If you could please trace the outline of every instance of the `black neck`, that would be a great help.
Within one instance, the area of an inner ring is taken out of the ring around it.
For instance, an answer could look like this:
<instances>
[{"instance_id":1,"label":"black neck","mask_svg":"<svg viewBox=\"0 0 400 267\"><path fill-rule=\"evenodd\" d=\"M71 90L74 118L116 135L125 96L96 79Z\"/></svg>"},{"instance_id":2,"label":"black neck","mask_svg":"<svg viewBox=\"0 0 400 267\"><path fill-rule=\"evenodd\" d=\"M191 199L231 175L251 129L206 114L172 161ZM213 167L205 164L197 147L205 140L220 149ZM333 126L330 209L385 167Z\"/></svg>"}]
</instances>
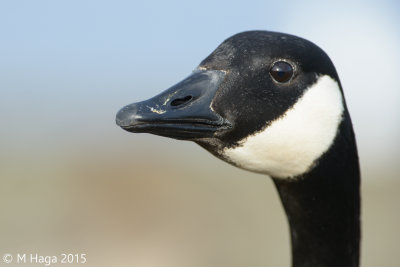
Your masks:
<instances>
[{"instance_id":1,"label":"black neck","mask_svg":"<svg viewBox=\"0 0 400 267\"><path fill-rule=\"evenodd\" d=\"M357 267L359 262L360 220L360 177L357 152L353 132L349 121L342 123L339 133L333 146L320 160L316 167L304 176L292 180L274 179L275 184L279 193L288 218L291 232L292 250L292 267Z\"/></svg>"}]
</instances>

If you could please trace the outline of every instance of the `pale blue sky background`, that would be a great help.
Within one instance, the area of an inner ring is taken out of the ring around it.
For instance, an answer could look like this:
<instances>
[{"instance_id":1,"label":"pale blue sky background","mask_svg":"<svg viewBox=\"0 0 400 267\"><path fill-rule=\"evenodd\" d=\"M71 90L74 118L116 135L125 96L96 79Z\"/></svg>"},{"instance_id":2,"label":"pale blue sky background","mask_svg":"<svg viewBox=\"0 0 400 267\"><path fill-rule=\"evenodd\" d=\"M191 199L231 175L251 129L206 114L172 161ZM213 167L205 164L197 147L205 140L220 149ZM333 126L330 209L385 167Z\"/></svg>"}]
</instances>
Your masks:
<instances>
[{"instance_id":1,"label":"pale blue sky background","mask_svg":"<svg viewBox=\"0 0 400 267\"><path fill-rule=\"evenodd\" d=\"M366 173L374 173L367 168L398 168L396 162L399 157L400 93L399 79L400 59L400 5L398 1L305 1L112 1L87 0L48 1L37 0L33 1L0 1L0 118L2 125L0 129L2 157L12 154L38 154L46 147L57 147L59 153L63 153L64 146L79 145L95 135L99 143L111 143L117 139L127 137L114 124L115 113L123 105L150 97L174 84L187 75L226 38L241 31L255 29L281 31L304 37L318 44L331 56L341 78L357 134L362 162Z\"/></svg>"}]
</instances>

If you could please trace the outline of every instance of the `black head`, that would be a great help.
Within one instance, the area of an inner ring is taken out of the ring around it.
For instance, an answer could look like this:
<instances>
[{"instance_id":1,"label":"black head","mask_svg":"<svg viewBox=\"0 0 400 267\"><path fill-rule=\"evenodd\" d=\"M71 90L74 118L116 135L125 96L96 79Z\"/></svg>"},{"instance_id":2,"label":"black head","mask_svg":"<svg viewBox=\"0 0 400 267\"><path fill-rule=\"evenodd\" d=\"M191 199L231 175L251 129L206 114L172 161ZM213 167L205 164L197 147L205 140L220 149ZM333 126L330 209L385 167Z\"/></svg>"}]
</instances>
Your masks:
<instances>
[{"instance_id":1,"label":"black head","mask_svg":"<svg viewBox=\"0 0 400 267\"><path fill-rule=\"evenodd\" d=\"M241 165L225 155L224 150L240 146L246 138L264 130L276 120L283 117L321 77L328 77L336 83L340 94L341 89L336 71L328 56L318 47L312 43L299 37L281 33L262 31L251 31L237 34L224 41L214 52L201 62L199 66L188 78L149 100L129 105L121 109L117 115L117 124L127 131L134 132L145 132L180 139L191 140L196 142L214 154L236 165Z\"/></svg>"},{"instance_id":2,"label":"black head","mask_svg":"<svg viewBox=\"0 0 400 267\"><path fill-rule=\"evenodd\" d=\"M218 157L241 168L270 175L274 178L290 223L293 248L293 266L357 266L359 243L359 167L354 135L338 77L334 67L327 55L320 48L308 41L288 34L260 31L252 31L234 35L222 43L213 53L203 60L195 72L186 79L152 99L126 106L117 113L117 124L127 131L136 132L146 132L179 139L193 140Z\"/></svg>"},{"instance_id":3,"label":"black head","mask_svg":"<svg viewBox=\"0 0 400 267\"><path fill-rule=\"evenodd\" d=\"M222 135L229 141L223 146L230 146L254 132L260 131L268 123L285 113L287 109L293 105L310 85L314 84L319 76L328 75L337 81L339 80L335 69L326 53L314 44L304 39L295 36L274 32L253 31L236 34L225 41L210 55L199 66L208 69L227 70L227 76L217 93L213 102L213 106L216 112L235 125L234 130L227 132ZM291 68L293 72L287 80L279 81L274 76L273 68L280 64Z\"/></svg>"}]
</instances>

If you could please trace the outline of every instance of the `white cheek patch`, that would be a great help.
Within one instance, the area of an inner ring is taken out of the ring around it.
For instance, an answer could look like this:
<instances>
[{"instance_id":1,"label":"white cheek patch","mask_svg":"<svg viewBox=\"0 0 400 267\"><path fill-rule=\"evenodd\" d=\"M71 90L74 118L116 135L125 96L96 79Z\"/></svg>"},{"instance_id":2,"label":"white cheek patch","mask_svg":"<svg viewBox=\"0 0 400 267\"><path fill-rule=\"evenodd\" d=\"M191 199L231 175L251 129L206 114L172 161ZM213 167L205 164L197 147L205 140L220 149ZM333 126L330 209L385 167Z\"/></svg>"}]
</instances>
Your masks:
<instances>
[{"instance_id":1,"label":"white cheek patch","mask_svg":"<svg viewBox=\"0 0 400 267\"><path fill-rule=\"evenodd\" d=\"M332 144L336 135L339 125L342 119L343 108L343 100L338 83L329 76L325 75L319 77L316 83L309 87L300 99L281 117L274 121L266 128L240 141L238 147L224 149L222 153L229 161L242 168L252 171L267 174L279 178L288 178L300 175L308 171L316 160L320 158L322 154L328 150Z\"/></svg>"}]
</instances>

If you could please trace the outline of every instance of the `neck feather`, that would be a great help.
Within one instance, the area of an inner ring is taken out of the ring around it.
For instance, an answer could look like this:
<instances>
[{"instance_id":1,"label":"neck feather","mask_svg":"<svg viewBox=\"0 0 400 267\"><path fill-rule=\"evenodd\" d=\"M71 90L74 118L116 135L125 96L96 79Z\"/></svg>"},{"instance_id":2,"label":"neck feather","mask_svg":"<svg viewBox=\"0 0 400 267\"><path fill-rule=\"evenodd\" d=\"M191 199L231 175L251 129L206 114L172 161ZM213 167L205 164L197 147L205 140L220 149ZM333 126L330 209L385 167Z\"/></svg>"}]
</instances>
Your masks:
<instances>
[{"instance_id":1,"label":"neck feather","mask_svg":"<svg viewBox=\"0 0 400 267\"><path fill-rule=\"evenodd\" d=\"M355 267L359 265L360 221L360 176L356 146L350 119L342 121L339 132L331 149L322 156L316 167L306 174L296 179L273 179L277 188L287 215L291 232L292 252L292 267L314 267L318 266L329 267Z\"/></svg>"}]
</instances>

